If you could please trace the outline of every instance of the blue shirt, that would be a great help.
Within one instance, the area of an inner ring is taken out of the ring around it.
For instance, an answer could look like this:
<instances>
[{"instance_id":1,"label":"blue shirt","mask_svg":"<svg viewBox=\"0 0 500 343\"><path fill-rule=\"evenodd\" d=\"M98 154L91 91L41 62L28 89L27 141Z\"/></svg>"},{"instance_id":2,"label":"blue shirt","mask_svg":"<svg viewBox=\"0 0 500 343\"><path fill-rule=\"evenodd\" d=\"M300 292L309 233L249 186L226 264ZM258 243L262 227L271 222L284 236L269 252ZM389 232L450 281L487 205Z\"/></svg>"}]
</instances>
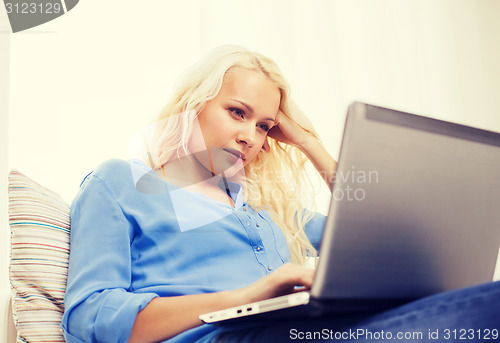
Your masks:
<instances>
[{"instance_id":1,"label":"blue shirt","mask_svg":"<svg viewBox=\"0 0 500 343\"><path fill-rule=\"evenodd\" d=\"M127 342L137 314L155 297L184 295L237 289L251 284L290 260L290 253L284 235L265 210L257 212L243 201L240 185L232 184L230 188L235 207L200 194L176 187L162 179L141 161L110 160L102 164L85 178L71 206L71 241L69 273L62 324L67 342ZM210 325L202 325L174 337L168 342L194 342L203 337L210 337L217 327ZM325 217L318 214L306 225L306 233L314 246L318 248Z\"/></svg>"}]
</instances>

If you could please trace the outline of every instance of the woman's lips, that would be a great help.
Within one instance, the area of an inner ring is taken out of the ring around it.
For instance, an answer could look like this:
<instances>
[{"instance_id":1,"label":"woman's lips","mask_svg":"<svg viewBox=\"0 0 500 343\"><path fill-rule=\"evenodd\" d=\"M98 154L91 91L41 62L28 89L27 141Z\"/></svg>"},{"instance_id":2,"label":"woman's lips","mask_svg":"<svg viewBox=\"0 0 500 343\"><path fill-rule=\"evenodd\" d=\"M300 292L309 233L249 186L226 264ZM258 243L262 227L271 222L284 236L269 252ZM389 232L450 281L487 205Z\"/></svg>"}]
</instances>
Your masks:
<instances>
[{"instance_id":1,"label":"woman's lips","mask_svg":"<svg viewBox=\"0 0 500 343\"><path fill-rule=\"evenodd\" d=\"M242 159L244 162L246 159L246 158L245 154L235 149L229 148L223 148L223 150L233 155L239 159Z\"/></svg>"}]
</instances>

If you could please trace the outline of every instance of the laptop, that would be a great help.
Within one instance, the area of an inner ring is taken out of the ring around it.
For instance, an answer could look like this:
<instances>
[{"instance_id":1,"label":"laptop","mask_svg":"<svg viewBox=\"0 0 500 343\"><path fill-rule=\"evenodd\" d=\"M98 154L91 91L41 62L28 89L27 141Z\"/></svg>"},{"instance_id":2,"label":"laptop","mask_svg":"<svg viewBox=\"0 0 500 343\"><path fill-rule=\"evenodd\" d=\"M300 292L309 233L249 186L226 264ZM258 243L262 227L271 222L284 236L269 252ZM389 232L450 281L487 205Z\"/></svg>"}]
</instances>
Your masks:
<instances>
[{"instance_id":1,"label":"laptop","mask_svg":"<svg viewBox=\"0 0 500 343\"><path fill-rule=\"evenodd\" d=\"M205 314L199 317L204 323L225 323L232 321L318 315L328 312L341 312L384 309L432 294L492 281L500 244L500 133L493 132L367 104L356 102L349 105L330 206L324 229L315 279L309 292L301 292Z\"/></svg>"}]
</instances>

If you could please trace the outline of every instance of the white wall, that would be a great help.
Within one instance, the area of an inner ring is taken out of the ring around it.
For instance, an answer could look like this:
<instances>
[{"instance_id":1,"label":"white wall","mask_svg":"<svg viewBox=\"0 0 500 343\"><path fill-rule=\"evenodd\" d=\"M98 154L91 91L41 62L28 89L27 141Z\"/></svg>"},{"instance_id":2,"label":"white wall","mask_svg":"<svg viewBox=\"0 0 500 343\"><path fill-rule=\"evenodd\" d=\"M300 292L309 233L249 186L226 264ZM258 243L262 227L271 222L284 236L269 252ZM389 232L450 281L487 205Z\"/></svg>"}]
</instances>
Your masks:
<instances>
[{"instance_id":1,"label":"white wall","mask_svg":"<svg viewBox=\"0 0 500 343\"><path fill-rule=\"evenodd\" d=\"M222 43L238 43L263 52L278 61L290 81L296 100L312 118L331 152L336 156L347 103L356 99L500 131L500 68L496 65L500 57L500 25L495 20L494 13L500 13L500 2L493 0L466 1L454 0L414 1L405 0L297 1L284 0L247 2L243 1L173 1L151 0L139 7L135 2L86 0L64 16L42 26L12 36L9 131L10 135L10 166L20 169L56 190L70 201L83 175L101 161L111 156L126 157L127 140L138 128L154 118L166 101L176 75L197 60L202 52Z\"/></svg>"},{"instance_id":2,"label":"white wall","mask_svg":"<svg viewBox=\"0 0 500 343\"><path fill-rule=\"evenodd\" d=\"M8 139L8 121L9 77L10 43L10 34L1 33L10 29L7 22L5 13L0 13L0 295L4 294L4 290L8 288L8 266L7 262L9 257L8 243L10 238L10 232L8 228L8 220L7 207L8 195L7 191ZM0 304L2 304L2 300L0 297ZM0 311L4 310L0 308Z\"/></svg>"},{"instance_id":3,"label":"white wall","mask_svg":"<svg viewBox=\"0 0 500 343\"><path fill-rule=\"evenodd\" d=\"M200 57L201 53L221 43L237 43L260 51L276 60L290 81L296 100L311 117L330 152L337 157L346 107L351 100L360 100L492 130L500 131L500 22L496 18L500 10L500 0L360 0L340 1L328 0L184 1L150 0L146 2L115 0L84 0L67 14L42 26L11 35L2 34L0 39L11 39L9 93L1 89L3 99L9 98L9 118L2 117L2 128L8 127L8 160L2 149L2 166L18 169L57 192L70 201L83 177L100 162L110 157L127 158L127 141L137 129L156 117L168 97L176 76ZM323 191L321 199L324 209L328 196ZM2 59L7 56L2 46Z\"/></svg>"},{"instance_id":4,"label":"white wall","mask_svg":"<svg viewBox=\"0 0 500 343\"><path fill-rule=\"evenodd\" d=\"M138 6L136 2L110 1L81 1L74 9L65 15L42 26L12 36L12 41L10 131L10 166L17 168L58 192L67 200L71 200L82 178L99 163L110 157L127 158L127 141L138 128L154 118L162 107L170 91L174 77L182 67L194 62L200 54L199 21L199 11L191 12L189 2L175 2L150 1L147 6Z\"/></svg>"}]
</instances>

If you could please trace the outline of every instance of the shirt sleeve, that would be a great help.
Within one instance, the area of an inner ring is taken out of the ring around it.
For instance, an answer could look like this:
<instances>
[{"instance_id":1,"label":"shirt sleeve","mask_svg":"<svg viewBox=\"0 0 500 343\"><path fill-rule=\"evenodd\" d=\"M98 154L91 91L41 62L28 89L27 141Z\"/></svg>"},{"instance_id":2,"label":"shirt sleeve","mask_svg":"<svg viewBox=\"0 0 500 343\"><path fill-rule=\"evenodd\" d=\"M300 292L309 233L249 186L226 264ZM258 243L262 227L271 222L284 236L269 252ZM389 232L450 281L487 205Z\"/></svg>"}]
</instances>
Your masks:
<instances>
[{"instance_id":1,"label":"shirt sleeve","mask_svg":"<svg viewBox=\"0 0 500 343\"><path fill-rule=\"evenodd\" d=\"M127 342L137 314L141 310L157 295L153 293L134 293L130 291L131 279L131 240L133 236L133 226L124 213L108 186L96 176L90 175L83 183L71 206L71 233L69 271L67 289L65 296L65 310L62 321L63 331L67 342Z\"/></svg>"},{"instance_id":2,"label":"shirt sleeve","mask_svg":"<svg viewBox=\"0 0 500 343\"><path fill-rule=\"evenodd\" d=\"M315 212L312 217L306 224L304 230L311 243L318 253L319 256L320 249L320 245L322 238L326 217L325 215Z\"/></svg>"}]
</instances>

